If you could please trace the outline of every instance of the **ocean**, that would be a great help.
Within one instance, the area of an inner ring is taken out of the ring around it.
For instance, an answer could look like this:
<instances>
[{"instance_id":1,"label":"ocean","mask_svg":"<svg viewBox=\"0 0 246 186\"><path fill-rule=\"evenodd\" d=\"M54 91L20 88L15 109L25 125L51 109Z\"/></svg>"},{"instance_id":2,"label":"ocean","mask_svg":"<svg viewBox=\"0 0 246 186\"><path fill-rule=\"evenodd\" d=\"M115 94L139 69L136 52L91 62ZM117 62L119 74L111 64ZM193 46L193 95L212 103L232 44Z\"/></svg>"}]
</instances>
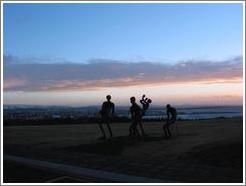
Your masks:
<instances>
[{"instance_id":1,"label":"ocean","mask_svg":"<svg viewBox=\"0 0 246 186\"><path fill-rule=\"evenodd\" d=\"M219 106L217 107L199 107L191 108L193 107L187 108L177 108L178 115L177 118L180 119L187 120L192 119L190 120L201 119L221 118L225 118L242 117L243 115L243 107L241 106ZM156 108L149 109L143 119L149 120L147 119L165 119L166 117L166 110L163 108L164 109Z\"/></svg>"},{"instance_id":2,"label":"ocean","mask_svg":"<svg viewBox=\"0 0 246 186\"><path fill-rule=\"evenodd\" d=\"M38 116L40 118L48 116L46 115L53 116L58 116L61 118L65 118L69 117L76 118L83 116L92 117L97 117L99 111L101 107L100 106L80 107L72 107L50 106L9 106L4 105L4 118L12 118L17 116L20 118L24 118L31 117L33 118ZM220 118L226 118L239 117L243 116L243 106L216 106L212 107L176 107L178 115L177 116L178 119L187 120L203 119ZM145 116L142 118L145 120L158 120L166 118L166 111L165 107L155 106L151 105L147 111ZM116 104L115 110L115 114L121 117L126 117L130 118L129 106L117 106Z\"/></svg>"}]
</instances>

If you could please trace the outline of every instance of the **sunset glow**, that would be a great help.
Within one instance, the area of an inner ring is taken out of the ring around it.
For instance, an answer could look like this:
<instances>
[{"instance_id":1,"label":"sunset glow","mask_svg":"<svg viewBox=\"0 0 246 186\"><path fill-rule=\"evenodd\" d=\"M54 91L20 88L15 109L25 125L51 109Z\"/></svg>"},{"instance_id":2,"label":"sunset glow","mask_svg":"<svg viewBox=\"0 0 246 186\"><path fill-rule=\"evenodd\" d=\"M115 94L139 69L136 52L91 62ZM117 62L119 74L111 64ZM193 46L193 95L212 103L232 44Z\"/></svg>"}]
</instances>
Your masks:
<instances>
[{"instance_id":1,"label":"sunset glow","mask_svg":"<svg viewBox=\"0 0 246 186\"><path fill-rule=\"evenodd\" d=\"M115 103L122 105L129 105L129 97L134 96L138 97L140 99L141 95L145 94L152 98L153 102L153 105L161 105L171 103L178 105L241 105L243 96L243 83L218 83L210 84L190 83L188 84L176 84L159 86L139 86L131 87L109 88L104 88L99 90L77 91L63 91L55 92L53 91L49 92L45 91L39 92L8 92L4 94L4 100L9 104L20 104L27 103L25 104L47 105L70 105L77 106L98 105L105 99L105 95L111 94L113 99Z\"/></svg>"}]
</instances>

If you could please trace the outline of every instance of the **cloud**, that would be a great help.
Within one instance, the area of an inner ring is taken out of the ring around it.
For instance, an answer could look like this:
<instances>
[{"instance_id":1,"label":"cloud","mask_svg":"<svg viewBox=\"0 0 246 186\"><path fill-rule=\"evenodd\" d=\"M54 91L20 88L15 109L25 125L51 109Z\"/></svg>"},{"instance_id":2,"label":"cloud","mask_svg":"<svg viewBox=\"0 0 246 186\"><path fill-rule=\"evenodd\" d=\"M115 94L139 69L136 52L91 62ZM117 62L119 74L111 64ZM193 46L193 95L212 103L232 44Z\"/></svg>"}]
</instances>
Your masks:
<instances>
[{"instance_id":1,"label":"cloud","mask_svg":"<svg viewBox=\"0 0 246 186\"><path fill-rule=\"evenodd\" d=\"M147 85L158 85L199 82L202 83L217 83L238 82L242 81L243 69L242 57L237 57L232 59L221 61L187 61L173 64L146 62L139 62L135 63L113 60L103 60L99 59L80 64L59 60L60 61L54 60L52 64L52 59L48 59L46 63L44 59L40 60L36 58L23 59L12 56L4 56L4 91L57 91L61 90L64 91L100 89L110 87L119 87Z\"/></svg>"},{"instance_id":2,"label":"cloud","mask_svg":"<svg viewBox=\"0 0 246 186\"><path fill-rule=\"evenodd\" d=\"M7 90L9 89L12 90L18 90L18 88L20 88L24 86L26 86L27 82L23 79L20 79L10 78L8 80L7 78L4 82L3 87L4 90L8 89Z\"/></svg>"}]
</instances>

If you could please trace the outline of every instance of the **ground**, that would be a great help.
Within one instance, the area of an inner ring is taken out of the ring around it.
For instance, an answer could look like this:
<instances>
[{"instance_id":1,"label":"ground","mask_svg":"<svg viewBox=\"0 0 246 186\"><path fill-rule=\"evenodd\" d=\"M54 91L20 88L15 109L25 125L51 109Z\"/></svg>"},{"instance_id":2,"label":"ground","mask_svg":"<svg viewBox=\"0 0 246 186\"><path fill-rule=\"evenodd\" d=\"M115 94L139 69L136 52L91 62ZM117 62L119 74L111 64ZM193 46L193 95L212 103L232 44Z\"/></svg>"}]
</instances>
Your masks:
<instances>
[{"instance_id":1,"label":"ground","mask_svg":"<svg viewBox=\"0 0 246 186\"><path fill-rule=\"evenodd\" d=\"M173 137L170 139L163 138L162 122L145 122L144 126L148 136L141 139L135 139L128 137L128 131L129 123L115 123L111 124L114 136L111 140L101 141L96 139L101 136L97 124L68 125L24 126L12 126L4 127L4 155L17 155L23 157L60 163L123 174L159 179L163 180L163 182L215 182L242 182L243 176L243 123L242 118L236 118L232 119L222 119L187 121L178 121L178 134L174 125L172 128ZM35 180L35 176L23 179L18 179L17 173L12 170L19 166L6 161L4 163L4 178L5 182L45 182L40 177ZM80 182L93 182L86 180Z\"/></svg>"}]
</instances>

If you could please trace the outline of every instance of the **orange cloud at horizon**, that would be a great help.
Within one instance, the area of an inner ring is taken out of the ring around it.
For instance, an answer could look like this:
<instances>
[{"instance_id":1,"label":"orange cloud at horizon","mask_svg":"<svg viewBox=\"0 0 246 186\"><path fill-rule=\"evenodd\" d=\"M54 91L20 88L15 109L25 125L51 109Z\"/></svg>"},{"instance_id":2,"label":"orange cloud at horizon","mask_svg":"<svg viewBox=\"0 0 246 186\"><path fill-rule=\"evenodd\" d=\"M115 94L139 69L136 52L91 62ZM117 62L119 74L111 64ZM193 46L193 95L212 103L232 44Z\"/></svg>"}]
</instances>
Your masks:
<instances>
[{"instance_id":1,"label":"orange cloud at horizon","mask_svg":"<svg viewBox=\"0 0 246 186\"><path fill-rule=\"evenodd\" d=\"M139 100L143 93L152 99L154 105L164 105L168 103L176 105L182 105L186 104L195 105L243 105L243 83L224 83L202 84L193 82L188 84L180 84L147 86L123 87L105 88L100 90L72 91L59 91L57 92L53 91L31 92L4 92L4 104L37 104L64 105L75 105L79 106L88 105L99 105L105 100L105 96L109 94L112 95L112 101L114 101L116 105L129 105L129 97L134 96Z\"/></svg>"},{"instance_id":2,"label":"orange cloud at horizon","mask_svg":"<svg viewBox=\"0 0 246 186\"><path fill-rule=\"evenodd\" d=\"M137 79L133 77L126 77L122 78L114 79L90 80L84 81L78 80L69 80L57 81L51 84L39 87L39 90L44 91L77 91L98 90L98 91L109 88L126 87L140 87L149 86L149 87L166 85L166 86L170 85L195 84L208 84L229 83L242 83L243 81L242 77L234 77L229 79L217 78L213 78L213 77L205 79L187 80L184 81L180 80L179 81L175 80L165 80L167 79L156 81L157 80L150 81L152 80Z\"/></svg>"}]
</instances>

